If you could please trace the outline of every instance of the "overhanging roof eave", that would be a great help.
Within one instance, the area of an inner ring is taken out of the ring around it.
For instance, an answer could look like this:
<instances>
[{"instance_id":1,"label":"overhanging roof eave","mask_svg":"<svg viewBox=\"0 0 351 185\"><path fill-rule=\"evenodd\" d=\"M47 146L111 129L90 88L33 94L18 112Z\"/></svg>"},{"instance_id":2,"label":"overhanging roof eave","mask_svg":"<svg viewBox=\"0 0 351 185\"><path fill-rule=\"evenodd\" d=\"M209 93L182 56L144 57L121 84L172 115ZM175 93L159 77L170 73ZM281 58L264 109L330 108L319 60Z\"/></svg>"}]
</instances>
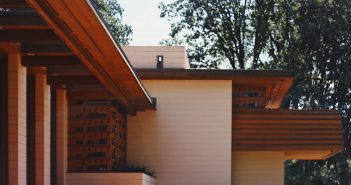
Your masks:
<instances>
[{"instance_id":1,"label":"overhanging roof eave","mask_svg":"<svg viewBox=\"0 0 351 185\"><path fill-rule=\"evenodd\" d=\"M68 1L62 2L38 0L28 0L28 2L59 37L63 40L72 51L82 62L93 75L113 94L118 97L124 106L132 115L137 111L141 111L151 109L155 109L155 105L150 97L142 85L139 79L131 67L118 45L112 37L89 1ZM72 11L78 7L81 11ZM95 29L91 30L92 26Z\"/></svg>"}]
</instances>

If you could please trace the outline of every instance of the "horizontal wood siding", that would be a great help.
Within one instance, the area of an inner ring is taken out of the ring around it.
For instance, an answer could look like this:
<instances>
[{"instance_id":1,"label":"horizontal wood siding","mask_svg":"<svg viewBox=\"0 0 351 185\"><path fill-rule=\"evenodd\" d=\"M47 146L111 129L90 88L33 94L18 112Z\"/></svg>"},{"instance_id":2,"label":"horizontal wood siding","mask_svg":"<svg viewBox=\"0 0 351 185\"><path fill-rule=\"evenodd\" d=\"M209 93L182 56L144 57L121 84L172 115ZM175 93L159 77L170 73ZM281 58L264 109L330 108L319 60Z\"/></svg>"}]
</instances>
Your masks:
<instances>
[{"instance_id":1,"label":"horizontal wood siding","mask_svg":"<svg viewBox=\"0 0 351 185\"><path fill-rule=\"evenodd\" d=\"M253 109L249 110L245 109L238 109L233 111L232 141L233 147L233 151L284 151L307 150L326 150L337 151L341 149L343 145L342 130L342 122L340 113L338 111L324 110L283 110Z\"/></svg>"},{"instance_id":2,"label":"horizontal wood siding","mask_svg":"<svg viewBox=\"0 0 351 185\"><path fill-rule=\"evenodd\" d=\"M156 81L143 81L148 91L157 98L157 111L138 112L136 117L128 117L127 149L128 163L135 165L144 165L156 172L156 185L229 185L231 177L231 93L232 86L231 81L207 81L185 80L166 80Z\"/></svg>"}]
</instances>

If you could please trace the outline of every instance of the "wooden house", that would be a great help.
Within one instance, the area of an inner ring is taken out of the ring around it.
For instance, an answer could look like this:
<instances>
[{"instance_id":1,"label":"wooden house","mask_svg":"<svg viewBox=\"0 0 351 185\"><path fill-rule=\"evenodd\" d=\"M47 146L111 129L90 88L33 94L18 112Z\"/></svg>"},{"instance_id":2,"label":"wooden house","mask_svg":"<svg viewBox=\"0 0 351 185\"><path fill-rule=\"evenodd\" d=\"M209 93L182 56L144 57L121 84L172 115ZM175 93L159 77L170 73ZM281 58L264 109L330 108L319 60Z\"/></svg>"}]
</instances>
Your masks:
<instances>
[{"instance_id":1,"label":"wooden house","mask_svg":"<svg viewBox=\"0 0 351 185\"><path fill-rule=\"evenodd\" d=\"M294 80L294 72L287 70L220 70L190 69L184 47L121 47L113 38L91 0L5 0L0 2L0 118L0 185L155 185L252 185L261 184L284 185L284 160L324 160L343 150L342 124L340 112L332 110L282 110L280 106ZM157 173L155 177L140 173L116 173L109 170L111 164L117 162L137 166L146 166ZM125 135L118 139L114 138L117 129L113 130L117 116ZM88 102L113 102L110 107L101 108ZM109 153L104 161L99 158L101 148ZM126 152L113 152L118 147ZM96 129L104 133L96 135ZM96 165L107 165L106 169ZM124 157L118 159L117 154Z\"/></svg>"}]
</instances>

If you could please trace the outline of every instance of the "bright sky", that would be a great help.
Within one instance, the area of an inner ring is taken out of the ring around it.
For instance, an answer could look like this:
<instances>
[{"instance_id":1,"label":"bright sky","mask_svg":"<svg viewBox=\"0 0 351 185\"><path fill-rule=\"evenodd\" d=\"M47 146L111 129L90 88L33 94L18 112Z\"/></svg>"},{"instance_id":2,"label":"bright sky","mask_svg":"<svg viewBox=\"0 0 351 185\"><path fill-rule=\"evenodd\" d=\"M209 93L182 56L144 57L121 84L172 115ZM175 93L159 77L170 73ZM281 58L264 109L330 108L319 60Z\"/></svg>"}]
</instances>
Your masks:
<instances>
[{"instance_id":1,"label":"bright sky","mask_svg":"<svg viewBox=\"0 0 351 185\"><path fill-rule=\"evenodd\" d=\"M133 39L130 45L141 46L150 46L159 45L160 40L169 38L170 28L170 23L165 19L160 18L160 11L158 8L158 4L161 2L169 3L175 0L116 0L122 6L125 11L123 13L123 22L127 23L128 25L132 26L133 32L132 38Z\"/></svg>"}]
</instances>

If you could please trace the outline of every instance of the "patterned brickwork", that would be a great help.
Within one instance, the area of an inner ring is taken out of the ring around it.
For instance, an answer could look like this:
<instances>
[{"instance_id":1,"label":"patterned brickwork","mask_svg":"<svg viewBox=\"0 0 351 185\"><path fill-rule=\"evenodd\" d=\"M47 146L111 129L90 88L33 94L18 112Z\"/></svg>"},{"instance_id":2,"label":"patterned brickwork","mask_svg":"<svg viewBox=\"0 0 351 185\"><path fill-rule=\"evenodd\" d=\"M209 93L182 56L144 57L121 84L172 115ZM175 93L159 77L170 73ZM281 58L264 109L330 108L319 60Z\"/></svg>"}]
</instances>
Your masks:
<instances>
[{"instance_id":1,"label":"patterned brickwork","mask_svg":"<svg viewBox=\"0 0 351 185\"><path fill-rule=\"evenodd\" d=\"M97 171L110 171L114 165L122 165L126 163L126 117L109 101L70 101L69 108L68 147L68 170L72 172Z\"/></svg>"}]
</instances>

